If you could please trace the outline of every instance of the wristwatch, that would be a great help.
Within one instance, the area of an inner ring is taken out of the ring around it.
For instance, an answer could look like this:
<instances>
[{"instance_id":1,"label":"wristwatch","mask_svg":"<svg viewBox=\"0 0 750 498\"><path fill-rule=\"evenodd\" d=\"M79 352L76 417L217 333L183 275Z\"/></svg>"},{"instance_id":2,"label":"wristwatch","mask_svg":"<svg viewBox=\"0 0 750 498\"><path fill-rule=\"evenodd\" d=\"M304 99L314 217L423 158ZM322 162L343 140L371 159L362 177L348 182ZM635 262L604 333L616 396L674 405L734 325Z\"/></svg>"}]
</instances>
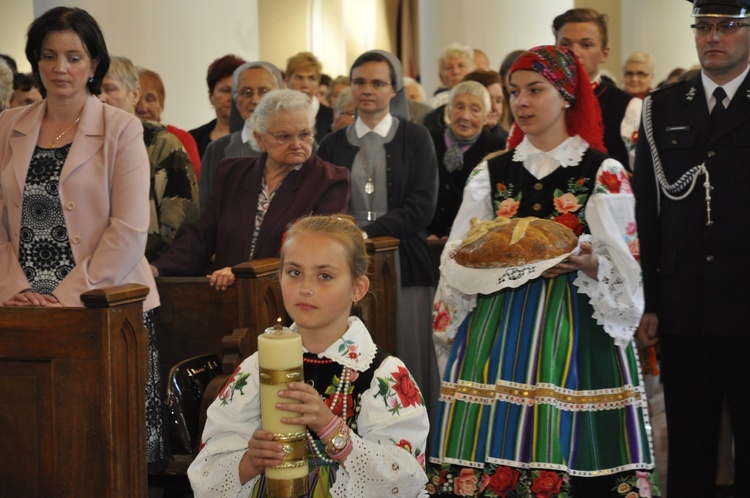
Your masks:
<instances>
[{"instance_id":1,"label":"wristwatch","mask_svg":"<svg viewBox=\"0 0 750 498\"><path fill-rule=\"evenodd\" d=\"M344 449L347 445L349 441L349 429L343 419L337 431L326 446L326 450L329 454L333 453L337 453Z\"/></svg>"}]
</instances>

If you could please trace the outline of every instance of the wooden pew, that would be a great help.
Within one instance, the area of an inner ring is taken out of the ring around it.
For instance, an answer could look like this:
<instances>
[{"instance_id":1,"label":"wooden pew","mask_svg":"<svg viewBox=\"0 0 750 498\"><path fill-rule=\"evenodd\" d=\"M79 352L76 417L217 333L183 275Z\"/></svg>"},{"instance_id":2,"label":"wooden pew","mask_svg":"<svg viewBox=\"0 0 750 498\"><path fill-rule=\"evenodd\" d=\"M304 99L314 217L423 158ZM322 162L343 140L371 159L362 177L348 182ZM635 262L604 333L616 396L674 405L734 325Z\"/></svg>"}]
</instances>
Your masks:
<instances>
[{"instance_id":1,"label":"wooden pew","mask_svg":"<svg viewBox=\"0 0 750 498\"><path fill-rule=\"evenodd\" d=\"M370 278L370 292L360 305L359 316L367 326L376 344L393 355L398 355L396 344L396 319L398 284L396 269L396 250L399 244L399 240L391 237L375 237L366 241L367 251L370 257L370 266L368 270Z\"/></svg>"},{"instance_id":2,"label":"wooden pew","mask_svg":"<svg viewBox=\"0 0 750 498\"><path fill-rule=\"evenodd\" d=\"M130 284L87 292L81 296L86 308L0 308L0 453L0 497L25 496L92 496L145 497L147 493L147 475L145 421L145 387L147 375L148 334L143 324L143 302L149 290L145 286Z\"/></svg>"},{"instance_id":3,"label":"wooden pew","mask_svg":"<svg viewBox=\"0 0 750 498\"><path fill-rule=\"evenodd\" d=\"M286 319L278 279L279 258L267 258L244 263L233 268L237 281L225 291L216 291L209 284L208 277L158 277L156 281L161 303L155 314L155 322L159 341L162 375L165 380L171 366L187 358L203 354L213 354L220 355L222 339L238 327L247 327L256 335L275 322L278 317Z\"/></svg>"}]
</instances>

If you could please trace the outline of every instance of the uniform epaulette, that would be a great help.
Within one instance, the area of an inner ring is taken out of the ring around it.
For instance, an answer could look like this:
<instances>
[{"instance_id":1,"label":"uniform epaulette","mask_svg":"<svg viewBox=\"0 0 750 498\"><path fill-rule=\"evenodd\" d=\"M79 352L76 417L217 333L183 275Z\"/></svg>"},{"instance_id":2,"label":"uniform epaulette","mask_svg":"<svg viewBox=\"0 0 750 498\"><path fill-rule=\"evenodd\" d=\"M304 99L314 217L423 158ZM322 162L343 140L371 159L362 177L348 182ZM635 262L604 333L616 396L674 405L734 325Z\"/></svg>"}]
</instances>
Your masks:
<instances>
[{"instance_id":1,"label":"uniform epaulette","mask_svg":"<svg viewBox=\"0 0 750 498\"><path fill-rule=\"evenodd\" d=\"M665 84L655 89L651 90L647 95L652 96L667 90L675 88L687 82L681 79L674 82Z\"/></svg>"}]
</instances>

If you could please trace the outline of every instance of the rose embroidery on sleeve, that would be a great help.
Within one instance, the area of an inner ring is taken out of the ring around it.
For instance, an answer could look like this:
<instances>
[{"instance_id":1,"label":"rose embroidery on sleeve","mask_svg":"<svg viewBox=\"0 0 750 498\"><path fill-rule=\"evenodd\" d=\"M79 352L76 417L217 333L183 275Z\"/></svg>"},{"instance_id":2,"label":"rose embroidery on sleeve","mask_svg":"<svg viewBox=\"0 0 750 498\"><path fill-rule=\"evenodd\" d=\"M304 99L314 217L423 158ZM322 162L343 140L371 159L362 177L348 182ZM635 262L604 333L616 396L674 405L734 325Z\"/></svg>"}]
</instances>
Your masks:
<instances>
[{"instance_id":1,"label":"rose embroidery on sleeve","mask_svg":"<svg viewBox=\"0 0 750 498\"><path fill-rule=\"evenodd\" d=\"M399 365L397 371L391 373L389 377L377 377L378 385L378 391L373 397L382 397L385 405L388 411L393 415L398 415L401 409L413 406L424 406L424 399L419 389L406 368Z\"/></svg>"}]
</instances>

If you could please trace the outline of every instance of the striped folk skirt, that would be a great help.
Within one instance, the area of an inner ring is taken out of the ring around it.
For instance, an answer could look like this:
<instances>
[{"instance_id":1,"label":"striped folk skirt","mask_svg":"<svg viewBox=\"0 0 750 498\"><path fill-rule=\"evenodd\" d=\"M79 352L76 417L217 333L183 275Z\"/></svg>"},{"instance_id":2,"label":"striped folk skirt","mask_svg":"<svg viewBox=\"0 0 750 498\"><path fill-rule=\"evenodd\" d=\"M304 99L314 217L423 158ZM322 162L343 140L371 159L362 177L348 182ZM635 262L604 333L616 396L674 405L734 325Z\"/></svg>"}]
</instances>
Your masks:
<instances>
[{"instance_id":1,"label":"striped folk skirt","mask_svg":"<svg viewBox=\"0 0 750 498\"><path fill-rule=\"evenodd\" d=\"M432 495L505 497L624 497L631 498L659 496L655 470L646 396L633 342L626 348L615 346L611 337L591 318L593 311L586 295L577 293L573 273L550 279L536 279L516 289L505 289L490 295L478 295L476 307L457 332L443 378L432 456L428 470L428 490Z\"/></svg>"}]
</instances>

